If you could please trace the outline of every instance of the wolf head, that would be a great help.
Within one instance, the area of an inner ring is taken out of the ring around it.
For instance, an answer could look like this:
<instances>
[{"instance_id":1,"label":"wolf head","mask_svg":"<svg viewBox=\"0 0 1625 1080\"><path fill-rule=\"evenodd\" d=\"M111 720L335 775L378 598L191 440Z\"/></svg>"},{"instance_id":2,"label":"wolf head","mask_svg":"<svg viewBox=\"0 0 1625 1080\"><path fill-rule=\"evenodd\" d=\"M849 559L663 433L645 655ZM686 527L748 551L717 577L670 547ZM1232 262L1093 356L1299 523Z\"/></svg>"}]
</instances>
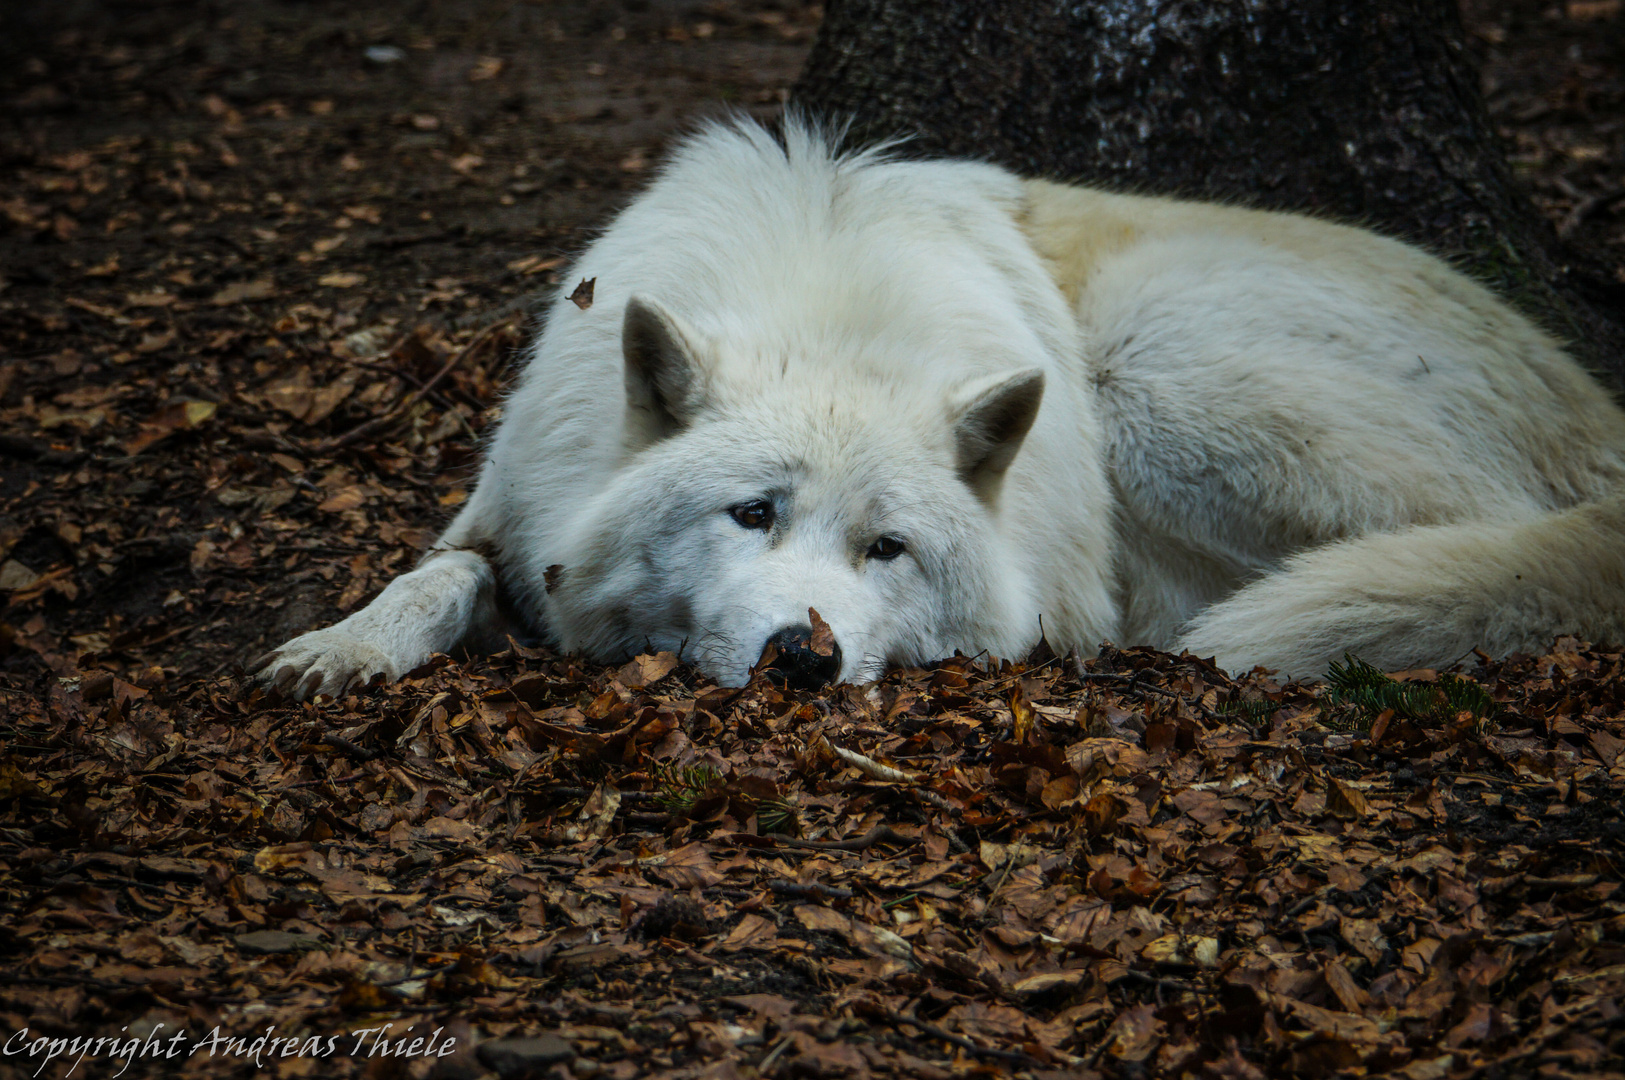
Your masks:
<instances>
[{"instance_id":1,"label":"wolf head","mask_svg":"<svg viewBox=\"0 0 1625 1080\"><path fill-rule=\"evenodd\" d=\"M624 460L608 485L576 514L561 570L548 591L548 621L563 646L607 659L656 648L679 652L726 686L743 684L771 640L793 679L864 681L888 667L987 647L1000 649L1030 602L1021 566L1007 549L997 510L1003 478L1040 408L1045 375L1037 368L1000 371L922 393L920 381L891 378L887 364L865 366L861 358L763 354L765 346L707 336L652 299L634 297L626 306L622 334L625 380ZM813 608L833 631L834 648L809 649ZM835 351L857 347L832 339L821 347Z\"/></svg>"}]
</instances>

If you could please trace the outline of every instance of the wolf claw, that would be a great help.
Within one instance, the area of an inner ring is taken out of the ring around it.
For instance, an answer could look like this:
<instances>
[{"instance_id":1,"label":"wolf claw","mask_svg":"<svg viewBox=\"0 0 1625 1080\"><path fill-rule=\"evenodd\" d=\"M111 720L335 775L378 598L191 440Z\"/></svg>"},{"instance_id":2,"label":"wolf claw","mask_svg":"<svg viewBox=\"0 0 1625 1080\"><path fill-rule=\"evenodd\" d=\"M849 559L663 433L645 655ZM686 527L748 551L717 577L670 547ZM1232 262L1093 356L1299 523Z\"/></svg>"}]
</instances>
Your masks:
<instances>
[{"instance_id":1,"label":"wolf claw","mask_svg":"<svg viewBox=\"0 0 1625 1080\"><path fill-rule=\"evenodd\" d=\"M330 628L306 633L256 660L250 669L251 676L257 683L296 700L305 700L320 694L336 697L352 685L366 683L381 673L389 682L399 677L398 667L387 654L368 642Z\"/></svg>"}]
</instances>

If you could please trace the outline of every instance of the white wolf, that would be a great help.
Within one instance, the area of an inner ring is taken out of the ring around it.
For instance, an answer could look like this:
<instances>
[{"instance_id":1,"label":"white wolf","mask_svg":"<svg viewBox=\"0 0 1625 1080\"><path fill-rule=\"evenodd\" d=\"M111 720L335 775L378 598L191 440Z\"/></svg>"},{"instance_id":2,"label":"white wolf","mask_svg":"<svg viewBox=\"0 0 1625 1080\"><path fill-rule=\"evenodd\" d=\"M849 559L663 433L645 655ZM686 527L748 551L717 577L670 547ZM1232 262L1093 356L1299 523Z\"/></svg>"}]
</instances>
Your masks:
<instances>
[{"instance_id":1,"label":"white wolf","mask_svg":"<svg viewBox=\"0 0 1625 1080\"><path fill-rule=\"evenodd\" d=\"M1496 655L1536 647L1562 632L1625 640L1625 413L1555 342L1480 286L1405 243L1307 217L1109 193L1024 179L983 163L892 161L882 152L842 154L814 127L790 119L778 138L746 121L713 125L683 143L655 181L583 255L572 276L597 279L590 310L556 298L467 504L423 562L342 623L298 637L269 656L260 677L296 694L330 693L378 673L394 679L440 650L500 643L506 616L601 661L655 649L682 652L722 684L741 684L772 639L780 666L797 681L870 680L887 667L963 652L1021 656L1044 635L1054 648L1092 650L1104 639L1192 650L1233 669L1260 665L1311 676L1347 650L1383 667L1450 664L1476 646ZM835 648L811 646L812 607L833 631Z\"/></svg>"}]
</instances>

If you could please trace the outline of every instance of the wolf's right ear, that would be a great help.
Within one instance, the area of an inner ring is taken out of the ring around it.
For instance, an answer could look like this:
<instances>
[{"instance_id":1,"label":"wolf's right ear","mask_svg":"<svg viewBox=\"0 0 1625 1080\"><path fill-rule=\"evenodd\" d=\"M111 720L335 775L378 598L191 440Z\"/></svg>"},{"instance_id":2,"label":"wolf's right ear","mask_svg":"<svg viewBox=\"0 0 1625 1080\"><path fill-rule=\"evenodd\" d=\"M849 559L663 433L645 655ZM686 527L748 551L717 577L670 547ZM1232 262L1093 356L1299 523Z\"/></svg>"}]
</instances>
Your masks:
<instances>
[{"instance_id":1,"label":"wolf's right ear","mask_svg":"<svg viewBox=\"0 0 1625 1080\"><path fill-rule=\"evenodd\" d=\"M996 500L1005 471L1013 461L1038 413L1045 385L1045 373L1040 369L1035 368L985 377L960 388L951 402L957 465L960 476L989 505Z\"/></svg>"},{"instance_id":2,"label":"wolf's right ear","mask_svg":"<svg viewBox=\"0 0 1625 1080\"><path fill-rule=\"evenodd\" d=\"M703 352L700 336L677 316L651 299L635 296L627 304L623 325L623 346L628 414L629 441L640 448L682 430L691 420L704 390L705 375L701 360Z\"/></svg>"}]
</instances>

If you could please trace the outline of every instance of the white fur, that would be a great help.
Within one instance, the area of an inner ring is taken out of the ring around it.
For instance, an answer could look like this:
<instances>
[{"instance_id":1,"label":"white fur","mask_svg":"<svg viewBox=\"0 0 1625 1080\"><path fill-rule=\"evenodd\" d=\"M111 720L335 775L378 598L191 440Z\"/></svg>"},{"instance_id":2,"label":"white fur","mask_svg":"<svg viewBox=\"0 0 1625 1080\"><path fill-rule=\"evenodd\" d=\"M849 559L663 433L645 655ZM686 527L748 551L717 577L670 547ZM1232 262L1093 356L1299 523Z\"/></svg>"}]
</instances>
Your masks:
<instances>
[{"instance_id":1,"label":"white fur","mask_svg":"<svg viewBox=\"0 0 1625 1080\"><path fill-rule=\"evenodd\" d=\"M836 155L818 133L792 121L781 144L752 124L714 125L683 144L655 182L585 254L569 280L596 278L596 302L584 312L559 295L489 451L476 491L428 560L347 620L284 645L265 672L287 689L333 692L379 670L390 678L457 644L498 635L498 585L521 620L566 647L606 661L647 649L681 649L721 682L742 682L770 634L819 612L835 631L847 680L960 651L1021 655L1044 634L1054 647L1090 650L1106 639L1212 653L1232 669L1259 663L1310 676L1348 649L1387 666L1447 663L1476 645L1496 653L1533 647L1562 631L1625 639L1625 414L1555 343L1483 289L1420 251L1366 232L1306 218L1026 182L989 165ZM771 532L741 528L728 509L764 497L779 510ZM892 561L866 555L879 535L902 537L908 551Z\"/></svg>"}]
</instances>

